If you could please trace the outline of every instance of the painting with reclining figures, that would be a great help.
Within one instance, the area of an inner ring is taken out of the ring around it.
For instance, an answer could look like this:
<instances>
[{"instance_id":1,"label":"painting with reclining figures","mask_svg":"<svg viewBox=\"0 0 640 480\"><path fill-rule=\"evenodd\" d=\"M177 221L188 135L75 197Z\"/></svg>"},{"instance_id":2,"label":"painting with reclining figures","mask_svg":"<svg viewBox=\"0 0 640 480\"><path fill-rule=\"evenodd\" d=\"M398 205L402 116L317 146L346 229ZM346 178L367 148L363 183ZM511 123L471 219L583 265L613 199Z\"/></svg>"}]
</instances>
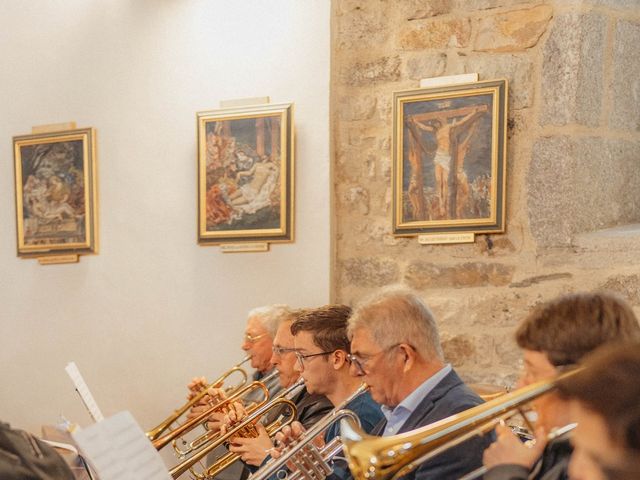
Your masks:
<instances>
[{"instance_id":1,"label":"painting with reclining figures","mask_svg":"<svg viewBox=\"0 0 640 480\"><path fill-rule=\"evenodd\" d=\"M443 87L398 92L394 93L394 122L393 220L394 235L405 236L427 233L464 232L484 233L504 231L505 159L506 80L497 80Z\"/></svg>"},{"instance_id":2,"label":"painting with reclining figures","mask_svg":"<svg viewBox=\"0 0 640 480\"><path fill-rule=\"evenodd\" d=\"M198 113L198 241L202 244L211 244L245 242L284 242L293 240L293 145L292 104L266 104L263 105Z\"/></svg>"},{"instance_id":3,"label":"painting with reclining figures","mask_svg":"<svg viewBox=\"0 0 640 480\"><path fill-rule=\"evenodd\" d=\"M18 255L26 257L97 252L97 216L95 152L95 131L91 127L57 132L17 136L13 138L14 145Z\"/></svg>"}]
</instances>

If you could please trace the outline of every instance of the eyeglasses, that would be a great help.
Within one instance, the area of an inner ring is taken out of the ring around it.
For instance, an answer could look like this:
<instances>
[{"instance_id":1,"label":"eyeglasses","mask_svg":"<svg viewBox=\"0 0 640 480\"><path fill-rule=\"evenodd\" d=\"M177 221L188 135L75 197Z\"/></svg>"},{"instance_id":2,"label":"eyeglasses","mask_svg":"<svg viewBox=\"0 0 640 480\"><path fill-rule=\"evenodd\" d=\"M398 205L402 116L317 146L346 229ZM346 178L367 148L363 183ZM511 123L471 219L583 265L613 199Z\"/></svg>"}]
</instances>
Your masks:
<instances>
[{"instance_id":1,"label":"eyeglasses","mask_svg":"<svg viewBox=\"0 0 640 480\"><path fill-rule=\"evenodd\" d=\"M305 361L309 361L306 359L309 359L315 357L327 355L334 353L334 351L328 351L311 354L304 355L298 351L296 349L295 353L297 360L300 365L302 369L304 369Z\"/></svg>"},{"instance_id":2,"label":"eyeglasses","mask_svg":"<svg viewBox=\"0 0 640 480\"><path fill-rule=\"evenodd\" d=\"M256 342L267 335L269 334L266 332L255 336L248 333L244 333L244 340L248 343L254 343Z\"/></svg>"},{"instance_id":3,"label":"eyeglasses","mask_svg":"<svg viewBox=\"0 0 640 480\"><path fill-rule=\"evenodd\" d=\"M405 343L401 342L390 346L374 354L365 356L368 358L363 358L353 354L347 354L347 360L353 364L356 368L359 375L363 375L367 374L366 367L368 362L382 354L386 353L399 346ZM412 345L408 344L407 345L415 349Z\"/></svg>"},{"instance_id":4,"label":"eyeglasses","mask_svg":"<svg viewBox=\"0 0 640 480\"><path fill-rule=\"evenodd\" d=\"M287 353L297 352L296 351L296 349L291 347L282 347L274 345L273 344L272 350L273 354L279 356L281 356Z\"/></svg>"}]
</instances>

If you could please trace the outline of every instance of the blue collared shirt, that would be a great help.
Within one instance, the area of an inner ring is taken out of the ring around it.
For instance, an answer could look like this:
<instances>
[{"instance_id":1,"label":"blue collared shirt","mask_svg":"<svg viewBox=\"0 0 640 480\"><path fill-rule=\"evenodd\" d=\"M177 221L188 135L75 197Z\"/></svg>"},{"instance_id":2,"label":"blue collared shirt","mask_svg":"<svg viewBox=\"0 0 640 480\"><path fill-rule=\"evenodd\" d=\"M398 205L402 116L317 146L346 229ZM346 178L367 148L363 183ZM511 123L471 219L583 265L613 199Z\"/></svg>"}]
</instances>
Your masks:
<instances>
[{"instance_id":1,"label":"blue collared shirt","mask_svg":"<svg viewBox=\"0 0 640 480\"><path fill-rule=\"evenodd\" d=\"M444 367L424 382L410 394L398 405L392 409L383 405L381 409L387 420L386 426L382 436L388 436L396 434L425 397L433 390L444 377L452 371L451 364L446 364Z\"/></svg>"}]
</instances>

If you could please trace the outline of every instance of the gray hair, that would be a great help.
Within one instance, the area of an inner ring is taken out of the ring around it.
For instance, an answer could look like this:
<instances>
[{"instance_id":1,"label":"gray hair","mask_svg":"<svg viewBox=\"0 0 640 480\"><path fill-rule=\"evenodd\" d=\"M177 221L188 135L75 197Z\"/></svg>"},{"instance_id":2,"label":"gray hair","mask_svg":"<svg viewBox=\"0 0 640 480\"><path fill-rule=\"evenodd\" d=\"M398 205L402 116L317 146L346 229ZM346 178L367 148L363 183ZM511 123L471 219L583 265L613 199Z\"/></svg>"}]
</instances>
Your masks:
<instances>
[{"instance_id":1,"label":"gray hair","mask_svg":"<svg viewBox=\"0 0 640 480\"><path fill-rule=\"evenodd\" d=\"M248 318L257 317L262 325L271 337L274 338L279 326L282 321L291 318L293 311L288 305L282 304L271 305L255 308L248 313Z\"/></svg>"},{"instance_id":2,"label":"gray hair","mask_svg":"<svg viewBox=\"0 0 640 480\"><path fill-rule=\"evenodd\" d=\"M357 306L348 323L348 336L352 339L354 331L362 328L368 331L379 346L385 348L402 343L411 344L423 358L443 360L444 356L434 315L425 303L414 293L409 290L394 287L384 289L370 296Z\"/></svg>"}]
</instances>

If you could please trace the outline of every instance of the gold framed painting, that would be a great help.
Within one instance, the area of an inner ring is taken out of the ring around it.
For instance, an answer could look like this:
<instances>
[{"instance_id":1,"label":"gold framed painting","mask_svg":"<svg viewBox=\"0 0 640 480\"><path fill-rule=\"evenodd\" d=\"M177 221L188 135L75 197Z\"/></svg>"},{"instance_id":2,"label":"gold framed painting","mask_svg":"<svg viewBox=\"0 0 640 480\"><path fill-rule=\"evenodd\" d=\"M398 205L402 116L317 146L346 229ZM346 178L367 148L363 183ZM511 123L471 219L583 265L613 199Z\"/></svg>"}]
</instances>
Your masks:
<instances>
[{"instance_id":1,"label":"gold framed painting","mask_svg":"<svg viewBox=\"0 0 640 480\"><path fill-rule=\"evenodd\" d=\"M18 256L27 257L74 254L90 254L98 252L98 230L96 152L96 135L93 127L55 132L15 136L13 140L14 152Z\"/></svg>"},{"instance_id":2,"label":"gold framed painting","mask_svg":"<svg viewBox=\"0 0 640 480\"><path fill-rule=\"evenodd\" d=\"M454 233L480 233L503 232L505 227L507 81L502 79L443 87L394 92L393 170L393 233L398 236L412 236L420 234Z\"/></svg>"},{"instance_id":3,"label":"gold framed painting","mask_svg":"<svg viewBox=\"0 0 640 480\"><path fill-rule=\"evenodd\" d=\"M216 110L197 113L198 163L198 242L204 245L245 242L293 242L294 203L294 148L293 103L282 104L269 104Z\"/></svg>"}]
</instances>

